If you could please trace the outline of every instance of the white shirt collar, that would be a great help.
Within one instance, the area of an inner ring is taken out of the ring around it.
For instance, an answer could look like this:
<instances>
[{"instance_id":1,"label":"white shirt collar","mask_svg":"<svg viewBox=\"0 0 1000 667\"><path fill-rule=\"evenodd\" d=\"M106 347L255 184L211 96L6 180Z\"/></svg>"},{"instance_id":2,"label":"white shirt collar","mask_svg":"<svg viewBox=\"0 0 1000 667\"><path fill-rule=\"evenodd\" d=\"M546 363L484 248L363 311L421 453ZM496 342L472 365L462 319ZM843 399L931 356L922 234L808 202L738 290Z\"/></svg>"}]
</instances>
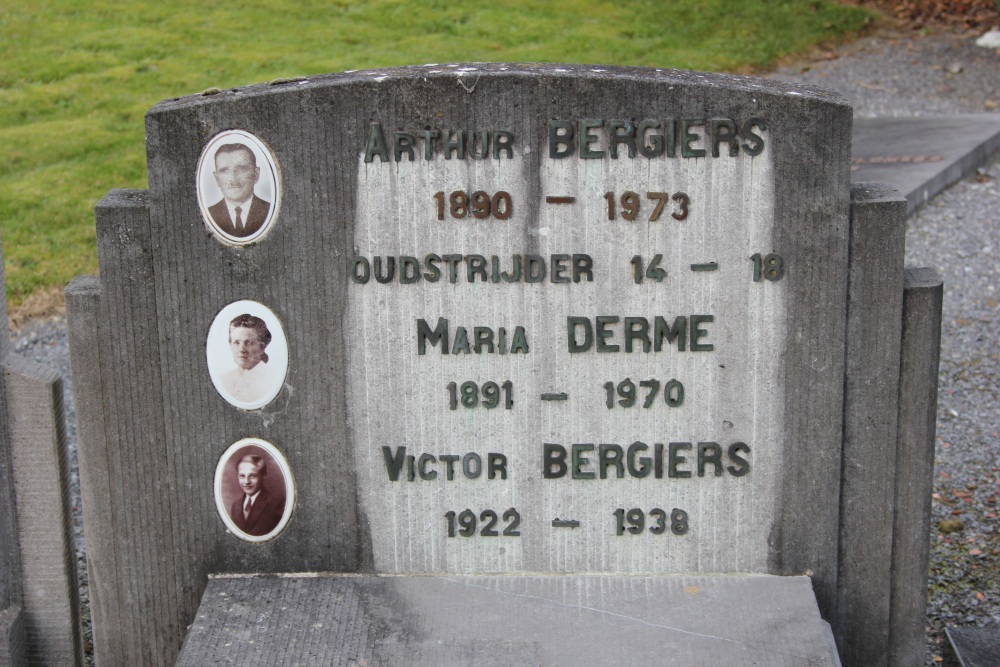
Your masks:
<instances>
[{"instance_id":1,"label":"white shirt collar","mask_svg":"<svg viewBox=\"0 0 1000 667\"><path fill-rule=\"evenodd\" d=\"M246 226L248 214L252 203L253 195L245 201L237 203L233 203L226 199L225 198L226 205L229 211L230 218L235 226L236 223L237 216L236 214L235 207L240 207L242 226Z\"/></svg>"}]
</instances>

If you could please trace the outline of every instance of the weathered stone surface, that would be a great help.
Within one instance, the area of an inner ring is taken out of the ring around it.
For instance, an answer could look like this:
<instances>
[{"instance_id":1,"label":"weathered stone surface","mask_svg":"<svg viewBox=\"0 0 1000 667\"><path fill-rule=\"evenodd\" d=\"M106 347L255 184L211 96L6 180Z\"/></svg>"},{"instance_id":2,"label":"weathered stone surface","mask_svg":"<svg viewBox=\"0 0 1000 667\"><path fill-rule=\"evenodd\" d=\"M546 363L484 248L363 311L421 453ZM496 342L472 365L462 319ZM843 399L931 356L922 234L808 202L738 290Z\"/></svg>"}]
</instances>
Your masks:
<instances>
[{"instance_id":1,"label":"weathered stone surface","mask_svg":"<svg viewBox=\"0 0 1000 667\"><path fill-rule=\"evenodd\" d=\"M989 667L996 664L997 657L1000 653L1000 632L995 628L945 628L955 654L959 660L962 667Z\"/></svg>"},{"instance_id":2,"label":"weathered stone surface","mask_svg":"<svg viewBox=\"0 0 1000 667\"><path fill-rule=\"evenodd\" d=\"M908 215L945 189L984 164L1000 147L1000 118L995 114L968 114L942 117L856 118L854 122L852 163L852 181L860 183L884 183L897 189L906 197Z\"/></svg>"},{"instance_id":3,"label":"weathered stone surface","mask_svg":"<svg viewBox=\"0 0 1000 667\"><path fill-rule=\"evenodd\" d=\"M124 661L123 633L119 629L125 621L120 582L124 574L119 563L118 545L122 538L114 526L118 525L120 510L115 511L116 503L123 502L119 493L112 493L111 476L112 464L109 451L104 408L106 391L101 376L101 338L99 333L100 281L96 276L82 276L74 279L65 291L72 368L75 387L89 387L89 391L74 391L78 441L78 454L88 573L88 583L96 662L103 664L113 664Z\"/></svg>"},{"instance_id":4,"label":"weathered stone surface","mask_svg":"<svg viewBox=\"0 0 1000 667\"><path fill-rule=\"evenodd\" d=\"M889 627L891 566L894 505L896 450L888 444L896 442L899 364L903 289L903 255L905 231L905 199L888 186L864 184L852 186L851 209L850 280L848 307L848 334L840 514L839 616L835 632L845 665L871 667L887 664Z\"/></svg>"},{"instance_id":5,"label":"weathered stone surface","mask_svg":"<svg viewBox=\"0 0 1000 667\"><path fill-rule=\"evenodd\" d=\"M0 252L0 315L4 324L0 336L0 665L77 665L82 661L75 558L70 523L69 485L65 443L62 383L56 373L9 353L5 293Z\"/></svg>"},{"instance_id":6,"label":"weathered stone surface","mask_svg":"<svg viewBox=\"0 0 1000 667\"><path fill-rule=\"evenodd\" d=\"M151 245L145 192L113 191L96 206L102 283L75 281L66 292L73 368L85 380L73 382L80 422L80 463L85 525L106 529L86 531L89 570L98 593L94 600L95 657L112 664L165 664L176 651L177 637L183 627L178 619L189 591L184 578L191 568L200 568L196 558L176 560L182 551L175 545L184 523L174 506L183 479L172 475L164 440L164 410L156 338L158 334L152 295ZM88 396L87 387L100 388L96 394ZM107 487L92 486L103 481Z\"/></svg>"},{"instance_id":7,"label":"weathered stone surface","mask_svg":"<svg viewBox=\"0 0 1000 667\"><path fill-rule=\"evenodd\" d=\"M82 646L80 637L78 591L70 512L68 468L64 427L62 381L54 371L12 355L7 358L3 368L6 385L15 500L18 512L18 536L22 581L22 607L30 665L73 665L82 663Z\"/></svg>"},{"instance_id":8,"label":"weathered stone surface","mask_svg":"<svg viewBox=\"0 0 1000 667\"><path fill-rule=\"evenodd\" d=\"M18 665L24 658L24 639L22 618L20 610L21 588L19 554L17 544L16 510L13 491L9 427L9 414L7 408L7 389L3 373L0 373L0 665ZM2 325L0 329L0 364L5 362L9 347L5 290L3 273L2 250L0 246L0 314Z\"/></svg>"},{"instance_id":9,"label":"weathered stone surface","mask_svg":"<svg viewBox=\"0 0 1000 667\"><path fill-rule=\"evenodd\" d=\"M366 527L359 548L382 571L561 570L682 571L691 569L794 572L812 568L825 592L834 570L819 553L836 546L836 517L827 507L811 516L763 510L781 495L836 497L842 382L831 380L841 372L844 328L825 309L842 313L846 296L848 107L838 97L745 79L637 70L594 72L589 68L508 67L479 67L474 93L463 92L453 72L421 68L314 79L287 92L257 88L223 96L163 103L149 115L151 215L162 363L170 368L199 368L204 319L235 298L256 295L288 322L293 356L288 383L295 391L258 415L229 410L196 373L169 377L183 421L170 420L172 450L187 446L196 431L201 441L224 443L250 431L266 432L292 450L303 501L292 524L261 565L286 567L305 556L298 532L332 534L324 523L338 517L329 488L352 488L356 474L330 475L328 466L354 460ZM546 118L705 117L705 109L728 118L768 117L767 147L760 157L558 162L547 157ZM188 179L206 140L218 130L237 125L265 137L281 164L284 193L281 218L264 242L238 250L223 246L202 229ZM751 441L751 422L762 447L751 443L754 471L750 479L719 478L644 484L636 479L538 482L543 443L653 443ZM445 254L589 253L598 269L594 282L567 285L487 284L356 285L345 272L354 253L365 256ZM645 316L713 315L715 354L568 355L566 316ZM514 159L364 162L362 152L374 119L387 130L423 128L445 99L444 128L509 129L517 136ZM389 483L381 446L440 454L502 452L517 483ZM531 353L524 355L416 355L416 319L435 325L440 315L457 327L526 328ZM607 539L614 507L598 499L609 494L633 499L632 506L688 508L700 532L717 538L675 540L668 551L647 542ZM523 519L534 538L514 544L489 546L446 539L443 513L525 506L547 510ZM630 189L645 191L687 192L694 203L688 220L608 222L603 192ZM683 419L666 409L607 411L602 383L626 379L687 382ZM511 192L515 213L508 222L435 220L433 192L461 188ZM449 411L445 384L470 379L514 383L515 413ZM750 254L775 250L810 266L785 283L752 283ZM814 442L808 466L827 469L819 489L795 484L799 463L783 455L791 442ZM633 284L629 258L660 253L669 277L665 284ZM351 431L342 434L334 421L299 435L303 408L324 396L323 416L345 412ZM242 569L253 552L236 543L224 551L225 569ZM553 532L548 523L567 512L584 521L580 530ZM217 526L210 505L184 514ZM568 402L543 403L540 393L570 390ZM578 197L568 209L543 202L556 194ZM690 263L719 261L716 273L693 273ZM740 244L725 243L727 226L739 228ZM330 445L310 448L300 443L319 434ZM753 376L778 396L752 391ZM188 448L184 466L197 458Z\"/></svg>"},{"instance_id":10,"label":"weathered stone surface","mask_svg":"<svg viewBox=\"0 0 1000 667\"><path fill-rule=\"evenodd\" d=\"M230 577L211 579L177 665L233 664L248 665L614 665L767 665L795 667L840 665L827 625L821 618L807 577L737 576L714 577L682 576L535 575L531 576L400 576Z\"/></svg>"},{"instance_id":11,"label":"weathered stone surface","mask_svg":"<svg viewBox=\"0 0 1000 667\"><path fill-rule=\"evenodd\" d=\"M23 615L19 605L13 605L0 610L0 667L20 667L27 663Z\"/></svg>"},{"instance_id":12,"label":"weathered stone surface","mask_svg":"<svg viewBox=\"0 0 1000 667\"><path fill-rule=\"evenodd\" d=\"M900 391L896 462L895 514L893 532L890 633L890 664L899 667L923 663L926 657L924 640L926 619L931 505L935 441L938 366L940 351L941 320L943 285L940 276L932 269L907 268L904 275L903 329L900 371Z\"/></svg>"}]
</instances>

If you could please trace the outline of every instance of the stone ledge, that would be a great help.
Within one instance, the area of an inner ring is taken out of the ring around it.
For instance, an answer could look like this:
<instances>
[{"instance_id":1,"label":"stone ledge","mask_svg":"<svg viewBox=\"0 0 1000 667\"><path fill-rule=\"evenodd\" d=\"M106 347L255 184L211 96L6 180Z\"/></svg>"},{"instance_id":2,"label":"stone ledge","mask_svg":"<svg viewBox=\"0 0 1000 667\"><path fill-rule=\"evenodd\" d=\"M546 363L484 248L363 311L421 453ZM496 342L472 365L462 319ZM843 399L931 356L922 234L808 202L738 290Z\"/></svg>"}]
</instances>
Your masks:
<instances>
[{"instance_id":1,"label":"stone ledge","mask_svg":"<svg viewBox=\"0 0 1000 667\"><path fill-rule=\"evenodd\" d=\"M602 664L840 666L828 624L821 619L809 578L756 575L683 576L571 575L388 576L366 575L278 576L211 577L177 665L231 664L254 665L330 664L393 665L598 665Z\"/></svg>"},{"instance_id":2,"label":"stone ledge","mask_svg":"<svg viewBox=\"0 0 1000 667\"><path fill-rule=\"evenodd\" d=\"M907 216L948 187L988 162L1000 148L1000 117L996 114L971 114L966 115L931 117L855 118L853 131L852 182L882 182L895 187L907 198Z\"/></svg>"},{"instance_id":3,"label":"stone ledge","mask_svg":"<svg viewBox=\"0 0 1000 667\"><path fill-rule=\"evenodd\" d=\"M19 605L13 605L4 609L0 609L0 667L19 667L27 663L26 654L27 648L25 642L24 616Z\"/></svg>"},{"instance_id":4,"label":"stone ledge","mask_svg":"<svg viewBox=\"0 0 1000 667\"><path fill-rule=\"evenodd\" d=\"M962 667L989 667L996 664L996 660L1000 654L1000 629L994 628L946 628L946 632L954 653Z\"/></svg>"}]
</instances>

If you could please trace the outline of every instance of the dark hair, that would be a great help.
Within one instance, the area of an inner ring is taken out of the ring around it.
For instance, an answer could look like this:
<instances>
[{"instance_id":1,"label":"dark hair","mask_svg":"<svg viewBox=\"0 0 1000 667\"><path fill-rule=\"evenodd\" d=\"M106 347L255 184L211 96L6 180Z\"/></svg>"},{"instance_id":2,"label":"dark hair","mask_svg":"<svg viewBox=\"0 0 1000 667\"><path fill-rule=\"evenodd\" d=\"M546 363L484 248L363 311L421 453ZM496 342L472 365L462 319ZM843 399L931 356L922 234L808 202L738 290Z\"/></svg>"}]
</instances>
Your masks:
<instances>
[{"instance_id":1,"label":"dark hair","mask_svg":"<svg viewBox=\"0 0 1000 667\"><path fill-rule=\"evenodd\" d=\"M247 313L236 316L229 324L230 339L233 328L248 328L255 331L260 342L265 349L272 339L272 335L263 319ZM261 360L266 364L268 360L268 355L262 351Z\"/></svg>"},{"instance_id":2,"label":"dark hair","mask_svg":"<svg viewBox=\"0 0 1000 667\"><path fill-rule=\"evenodd\" d=\"M261 477L267 477L267 463L262 455L249 453L243 456L234 463L237 471L241 463L248 462L254 465Z\"/></svg>"},{"instance_id":3,"label":"dark hair","mask_svg":"<svg viewBox=\"0 0 1000 667\"><path fill-rule=\"evenodd\" d=\"M257 167L256 157L252 149L247 145L240 143L231 143L220 146L215 153L214 159L217 159L219 155L238 152L242 151L247 153L251 162L255 168Z\"/></svg>"}]
</instances>

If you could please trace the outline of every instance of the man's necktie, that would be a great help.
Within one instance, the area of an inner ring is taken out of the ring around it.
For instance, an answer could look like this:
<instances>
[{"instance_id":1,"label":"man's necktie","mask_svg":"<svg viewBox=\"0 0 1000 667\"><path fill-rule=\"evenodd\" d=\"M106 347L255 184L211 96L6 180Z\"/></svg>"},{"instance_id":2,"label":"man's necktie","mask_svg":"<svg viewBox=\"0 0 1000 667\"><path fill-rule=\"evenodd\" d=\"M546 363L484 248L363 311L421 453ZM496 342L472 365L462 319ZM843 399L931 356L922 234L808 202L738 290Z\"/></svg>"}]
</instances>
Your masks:
<instances>
[{"instance_id":1,"label":"man's necktie","mask_svg":"<svg viewBox=\"0 0 1000 667\"><path fill-rule=\"evenodd\" d=\"M243 511L245 520L247 519L252 507L252 502L250 497L247 497L244 506Z\"/></svg>"},{"instance_id":2,"label":"man's necktie","mask_svg":"<svg viewBox=\"0 0 1000 667\"><path fill-rule=\"evenodd\" d=\"M235 207L236 219L235 223L237 230L241 231L243 227L243 223L241 215L241 207Z\"/></svg>"}]
</instances>

